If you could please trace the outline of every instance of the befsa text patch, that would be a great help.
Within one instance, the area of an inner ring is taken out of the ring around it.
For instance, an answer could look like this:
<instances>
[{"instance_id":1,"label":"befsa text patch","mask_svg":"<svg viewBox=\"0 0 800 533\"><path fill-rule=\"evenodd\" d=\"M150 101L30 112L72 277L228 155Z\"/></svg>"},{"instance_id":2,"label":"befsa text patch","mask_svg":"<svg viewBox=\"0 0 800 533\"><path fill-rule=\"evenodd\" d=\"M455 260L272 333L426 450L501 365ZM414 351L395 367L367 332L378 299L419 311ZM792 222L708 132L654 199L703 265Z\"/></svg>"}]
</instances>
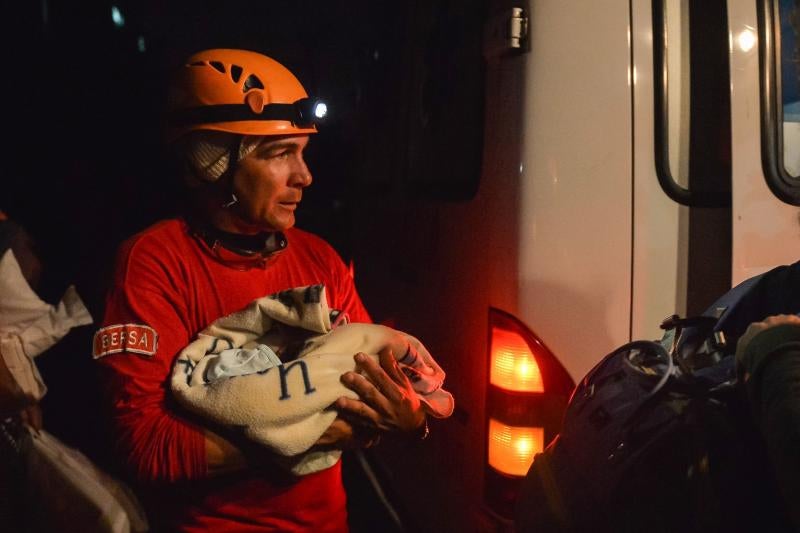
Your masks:
<instances>
[{"instance_id":1,"label":"befsa text patch","mask_svg":"<svg viewBox=\"0 0 800 533\"><path fill-rule=\"evenodd\" d=\"M155 354L157 347L157 334L154 329L148 326L136 324L118 324L102 328L95 333L93 341L93 358L97 359L113 353L127 352L151 356Z\"/></svg>"}]
</instances>

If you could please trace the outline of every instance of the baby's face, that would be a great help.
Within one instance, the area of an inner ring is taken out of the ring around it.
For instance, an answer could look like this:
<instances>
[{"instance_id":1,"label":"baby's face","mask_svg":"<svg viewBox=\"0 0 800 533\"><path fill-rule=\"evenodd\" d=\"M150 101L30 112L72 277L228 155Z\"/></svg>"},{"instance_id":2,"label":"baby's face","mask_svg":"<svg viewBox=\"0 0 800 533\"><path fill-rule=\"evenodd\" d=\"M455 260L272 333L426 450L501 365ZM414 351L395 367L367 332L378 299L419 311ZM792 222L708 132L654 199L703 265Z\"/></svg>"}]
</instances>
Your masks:
<instances>
[{"instance_id":1,"label":"baby's face","mask_svg":"<svg viewBox=\"0 0 800 533\"><path fill-rule=\"evenodd\" d=\"M282 362L288 362L296 359L310 350L314 340L320 337L320 335L303 328L287 325L276 321L263 336L243 346L245 348L262 344L269 346L280 358Z\"/></svg>"}]
</instances>

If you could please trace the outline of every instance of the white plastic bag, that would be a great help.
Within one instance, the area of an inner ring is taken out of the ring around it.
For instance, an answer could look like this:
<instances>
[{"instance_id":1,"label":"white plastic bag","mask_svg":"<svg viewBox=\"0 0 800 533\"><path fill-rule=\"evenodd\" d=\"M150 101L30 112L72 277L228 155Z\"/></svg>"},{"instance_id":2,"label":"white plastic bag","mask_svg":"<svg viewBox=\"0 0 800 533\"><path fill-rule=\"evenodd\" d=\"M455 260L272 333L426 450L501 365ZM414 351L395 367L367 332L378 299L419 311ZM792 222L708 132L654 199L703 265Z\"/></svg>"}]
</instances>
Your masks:
<instances>
[{"instance_id":1,"label":"white plastic bag","mask_svg":"<svg viewBox=\"0 0 800 533\"><path fill-rule=\"evenodd\" d=\"M20 452L23 465L25 498L28 515L24 519L33 531L59 531L63 530L108 533L144 532L148 530L148 524L141 506L128 487L101 471L82 453L65 445L56 438L45 431L37 432L26 425L21 438Z\"/></svg>"}]
</instances>

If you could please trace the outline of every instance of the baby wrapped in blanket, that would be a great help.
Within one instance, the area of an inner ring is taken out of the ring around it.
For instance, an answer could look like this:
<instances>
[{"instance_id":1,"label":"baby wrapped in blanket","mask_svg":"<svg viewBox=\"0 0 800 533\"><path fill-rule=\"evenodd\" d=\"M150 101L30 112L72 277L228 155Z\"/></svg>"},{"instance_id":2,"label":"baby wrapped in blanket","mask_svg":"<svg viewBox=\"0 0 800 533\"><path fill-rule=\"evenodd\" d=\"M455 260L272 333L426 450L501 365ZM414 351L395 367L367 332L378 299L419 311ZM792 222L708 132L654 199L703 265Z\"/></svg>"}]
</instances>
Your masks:
<instances>
[{"instance_id":1,"label":"baby wrapped in blanket","mask_svg":"<svg viewBox=\"0 0 800 533\"><path fill-rule=\"evenodd\" d=\"M323 284L293 289L257 299L245 308L215 321L179 354L173 367L171 386L174 396L186 408L219 424L241 430L246 437L267 447L283 457L293 473L303 475L330 467L338 461L341 451L308 451L337 417L337 411L330 406L340 397L358 398L357 394L340 383L340 375L356 369L353 354L363 352L377 359L379 350L390 347L400 368L409 379L426 412L437 418L450 417L454 408L453 396L442 388L445 373L416 338L388 327L371 324L337 324L345 321L338 311L329 309Z\"/></svg>"}]
</instances>

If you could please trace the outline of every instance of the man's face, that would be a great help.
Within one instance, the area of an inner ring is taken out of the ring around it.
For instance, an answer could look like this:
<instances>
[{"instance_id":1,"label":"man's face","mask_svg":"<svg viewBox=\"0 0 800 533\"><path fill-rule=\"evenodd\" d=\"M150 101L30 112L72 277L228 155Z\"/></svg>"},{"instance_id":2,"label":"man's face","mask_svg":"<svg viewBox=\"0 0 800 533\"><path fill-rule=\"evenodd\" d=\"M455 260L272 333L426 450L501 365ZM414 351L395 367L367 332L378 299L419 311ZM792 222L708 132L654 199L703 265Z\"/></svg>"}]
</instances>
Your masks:
<instances>
[{"instance_id":1,"label":"man's face","mask_svg":"<svg viewBox=\"0 0 800 533\"><path fill-rule=\"evenodd\" d=\"M248 225L264 231L283 231L295 225L295 211L302 197L303 189L312 183L312 178L304 160L303 152L309 141L308 135L268 138L238 163L233 179L233 190L238 199L236 213Z\"/></svg>"}]
</instances>

